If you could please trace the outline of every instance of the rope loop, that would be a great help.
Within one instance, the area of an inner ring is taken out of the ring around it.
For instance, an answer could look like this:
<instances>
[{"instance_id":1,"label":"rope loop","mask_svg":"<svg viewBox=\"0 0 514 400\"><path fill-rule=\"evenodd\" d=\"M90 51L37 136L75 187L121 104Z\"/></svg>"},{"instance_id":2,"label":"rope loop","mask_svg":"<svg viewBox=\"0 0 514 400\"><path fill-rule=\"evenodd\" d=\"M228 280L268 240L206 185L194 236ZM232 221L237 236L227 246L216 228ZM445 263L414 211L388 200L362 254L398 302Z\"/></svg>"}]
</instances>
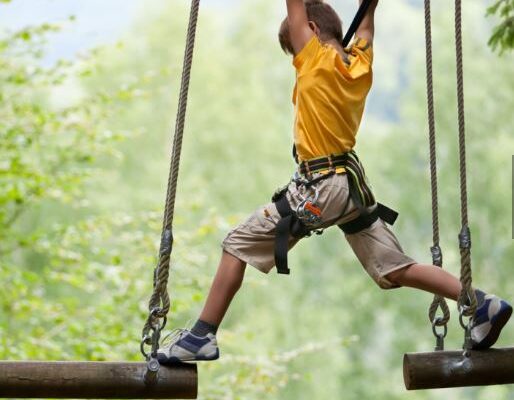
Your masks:
<instances>
[{"instance_id":1,"label":"rope loop","mask_svg":"<svg viewBox=\"0 0 514 400\"><path fill-rule=\"evenodd\" d=\"M447 324L450 319L450 313L448 305L446 301L443 297L436 295L429 309L429 319L432 325L432 330L433 334L436 339L436 344L435 351L444 350L444 340L447 335L448 329ZM443 333L437 331L437 327L443 327ZM443 314L439 316L436 315L439 310Z\"/></svg>"}]
</instances>

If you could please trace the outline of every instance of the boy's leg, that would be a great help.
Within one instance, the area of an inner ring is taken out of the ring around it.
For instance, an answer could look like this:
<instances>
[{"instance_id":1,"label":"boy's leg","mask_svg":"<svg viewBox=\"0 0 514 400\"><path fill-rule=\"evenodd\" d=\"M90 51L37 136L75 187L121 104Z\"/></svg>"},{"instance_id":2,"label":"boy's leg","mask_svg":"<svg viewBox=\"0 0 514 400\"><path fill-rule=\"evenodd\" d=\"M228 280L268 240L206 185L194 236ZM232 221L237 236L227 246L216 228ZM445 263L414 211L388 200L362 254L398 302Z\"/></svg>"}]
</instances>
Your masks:
<instances>
[{"instance_id":1,"label":"boy's leg","mask_svg":"<svg viewBox=\"0 0 514 400\"><path fill-rule=\"evenodd\" d=\"M191 330L179 329L168 345L162 347L158 352L158 361L163 364L185 361L214 360L220 356L215 335L220 324L233 298L241 286L244 276L246 264L231 254L223 251L219 266L200 317Z\"/></svg>"},{"instance_id":2,"label":"boy's leg","mask_svg":"<svg viewBox=\"0 0 514 400\"><path fill-rule=\"evenodd\" d=\"M388 280L398 286L411 287L433 293L453 300L457 300L462 289L460 280L445 270L436 266L419 264L416 263L399 270L393 271L385 276Z\"/></svg>"},{"instance_id":3,"label":"boy's leg","mask_svg":"<svg viewBox=\"0 0 514 400\"><path fill-rule=\"evenodd\" d=\"M241 286L244 276L246 264L234 256L224 251L223 252L220 263L212 284L205 304L199 318L202 321L214 326L219 326L233 298Z\"/></svg>"},{"instance_id":4,"label":"boy's leg","mask_svg":"<svg viewBox=\"0 0 514 400\"><path fill-rule=\"evenodd\" d=\"M354 251L364 267L380 287L387 289L404 286L420 289L452 299L457 300L460 294L462 286L459 279L442 269L432 265L422 265L405 255L399 243L394 235L383 222L379 220L369 228L359 233L346 236ZM497 340L501 331L509 319L512 313L512 307L505 301L496 296L476 290L478 306L471 322L471 331L472 345L474 349L484 349L492 346Z\"/></svg>"},{"instance_id":5,"label":"boy's leg","mask_svg":"<svg viewBox=\"0 0 514 400\"><path fill-rule=\"evenodd\" d=\"M217 329L224 317L233 298L241 286L247 264L252 265L262 272L267 274L274 266L274 230L277 223L281 218L275 205L271 203L258 209L244 222L231 231L222 243L223 251L220 263L205 304L199 318L191 330L183 329L176 330L176 334L158 351L158 361L165 364L181 361L215 360L220 356L216 338ZM290 238L290 247L294 246L298 239Z\"/></svg>"},{"instance_id":6,"label":"boy's leg","mask_svg":"<svg viewBox=\"0 0 514 400\"><path fill-rule=\"evenodd\" d=\"M512 307L505 301L496 296L485 293L479 290L475 290L477 297L478 307L472 318L471 332L472 346L475 349L485 349L490 347L495 344L503 328L508 321L512 313ZM449 298L457 300L461 290L461 283L457 278L440 268L430 265L414 264L403 269L395 271L387 275L388 279L398 285L411 287L423 290Z\"/></svg>"}]
</instances>

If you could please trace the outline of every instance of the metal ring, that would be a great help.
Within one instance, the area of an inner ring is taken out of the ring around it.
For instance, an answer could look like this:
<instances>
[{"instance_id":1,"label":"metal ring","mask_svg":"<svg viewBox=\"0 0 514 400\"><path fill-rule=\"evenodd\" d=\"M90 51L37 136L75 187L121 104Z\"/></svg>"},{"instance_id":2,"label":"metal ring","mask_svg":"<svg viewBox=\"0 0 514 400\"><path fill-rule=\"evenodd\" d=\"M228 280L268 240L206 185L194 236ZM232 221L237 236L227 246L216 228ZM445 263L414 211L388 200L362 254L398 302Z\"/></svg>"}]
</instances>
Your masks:
<instances>
[{"instance_id":1,"label":"metal ring","mask_svg":"<svg viewBox=\"0 0 514 400\"><path fill-rule=\"evenodd\" d=\"M149 356L146 352L144 348L144 346L147 344L146 341L152 338L147 335L145 336L144 336L140 344L140 350L144 357L148 360Z\"/></svg>"},{"instance_id":2,"label":"metal ring","mask_svg":"<svg viewBox=\"0 0 514 400\"><path fill-rule=\"evenodd\" d=\"M434 322L432 324L432 331L435 337L444 339L447 336L448 330L447 324L441 325L436 325L434 320ZM440 326L444 327L443 328L443 332L441 333L437 331L437 327Z\"/></svg>"},{"instance_id":3,"label":"metal ring","mask_svg":"<svg viewBox=\"0 0 514 400\"><path fill-rule=\"evenodd\" d=\"M163 320L161 327L160 326L159 331L162 331L165 327L167 323L167 316L165 316L164 315Z\"/></svg>"},{"instance_id":4,"label":"metal ring","mask_svg":"<svg viewBox=\"0 0 514 400\"><path fill-rule=\"evenodd\" d=\"M465 321L464 323L464 318L468 317L461 313L459 316L459 322L461 326L464 330L469 330L471 327L472 318L470 316L466 325Z\"/></svg>"}]
</instances>

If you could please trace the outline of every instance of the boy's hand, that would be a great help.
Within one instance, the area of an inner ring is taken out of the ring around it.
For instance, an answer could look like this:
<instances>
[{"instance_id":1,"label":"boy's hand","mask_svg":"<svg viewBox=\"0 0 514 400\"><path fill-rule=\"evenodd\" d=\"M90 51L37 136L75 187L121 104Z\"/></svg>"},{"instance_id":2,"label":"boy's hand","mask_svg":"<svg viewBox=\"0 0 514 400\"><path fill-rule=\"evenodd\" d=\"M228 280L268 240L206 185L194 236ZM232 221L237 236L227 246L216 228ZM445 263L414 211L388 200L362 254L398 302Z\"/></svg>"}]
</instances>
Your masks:
<instances>
[{"instance_id":1,"label":"boy's hand","mask_svg":"<svg viewBox=\"0 0 514 400\"><path fill-rule=\"evenodd\" d=\"M303 0L286 0L287 5L288 17L289 31L291 44L294 50L294 55L298 54L308 42L315 34L309 23L305 6Z\"/></svg>"},{"instance_id":2,"label":"boy's hand","mask_svg":"<svg viewBox=\"0 0 514 400\"><path fill-rule=\"evenodd\" d=\"M369 8L362 22L356 32L356 36L365 40L372 44L374 36L374 14L379 0L373 0L371 3ZM364 0L360 0L359 3L360 5Z\"/></svg>"}]
</instances>

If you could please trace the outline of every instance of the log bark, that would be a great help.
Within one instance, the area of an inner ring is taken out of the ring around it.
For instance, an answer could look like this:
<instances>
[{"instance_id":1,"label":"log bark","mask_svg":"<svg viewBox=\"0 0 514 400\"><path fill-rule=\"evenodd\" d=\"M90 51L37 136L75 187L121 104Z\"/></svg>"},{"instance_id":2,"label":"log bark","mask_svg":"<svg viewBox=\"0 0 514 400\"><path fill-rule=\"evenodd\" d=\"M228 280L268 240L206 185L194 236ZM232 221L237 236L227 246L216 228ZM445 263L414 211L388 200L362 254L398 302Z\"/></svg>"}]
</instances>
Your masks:
<instances>
[{"instance_id":1,"label":"log bark","mask_svg":"<svg viewBox=\"0 0 514 400\"><path fill-rule=\"evenodd\" d=\"M405 354L403 369L405 385L408 390L442 388L507 384L514 384L514 348L505 348L501 349L493 349L482 351L471 351L469 356L465 357L462 351L445 351L425 353L413 353Z\"/></svg>"},{"instance_id":2,"label":"log bark","mask_svg":"<svg viewBox=\"0 0 514 400\"><path fill-rule=\"evenodd\" d=\"M193 399L197 397L197 371L196 364L182 364L170 367L160 366L156 383L148 385L144 381L144 376L147 369L146 363L142 362L66 362L0 361L0 397L23 398L109 398L131 399L138 398L170 399L174 398Z\"/></svg>"}]
</instances>

